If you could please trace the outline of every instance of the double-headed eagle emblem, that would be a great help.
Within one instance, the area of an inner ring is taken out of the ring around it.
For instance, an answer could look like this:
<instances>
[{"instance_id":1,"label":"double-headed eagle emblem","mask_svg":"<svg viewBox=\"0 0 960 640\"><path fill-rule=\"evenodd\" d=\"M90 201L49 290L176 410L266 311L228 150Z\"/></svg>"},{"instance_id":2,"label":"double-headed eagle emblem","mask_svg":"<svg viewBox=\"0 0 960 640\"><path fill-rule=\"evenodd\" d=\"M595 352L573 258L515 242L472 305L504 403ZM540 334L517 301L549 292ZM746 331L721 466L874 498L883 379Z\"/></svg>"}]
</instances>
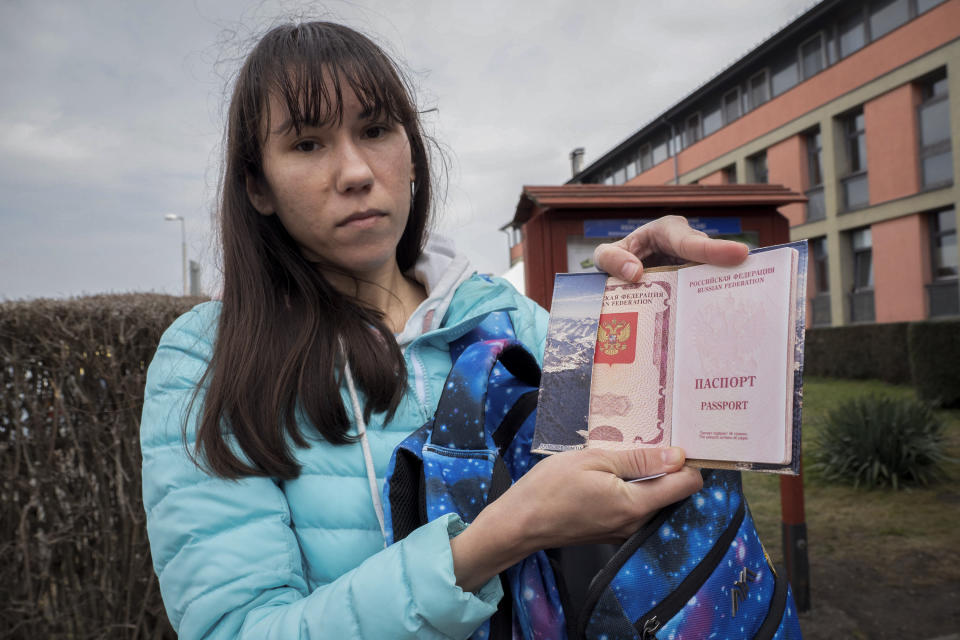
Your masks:
<instances>
[{"instance_id":1,"label":"double-headed eagle emblem","mask_svg":"<svg viewBox=\"0 0 960 640\"><path fill-rule=\"evenodd\" d=\"M628 347L627 341L629 340L631 332L631 328L629 323L623 320L609 320L599 325L597 343L601 352L607 356L615 356Z\"/></svg>"}]
</instances>

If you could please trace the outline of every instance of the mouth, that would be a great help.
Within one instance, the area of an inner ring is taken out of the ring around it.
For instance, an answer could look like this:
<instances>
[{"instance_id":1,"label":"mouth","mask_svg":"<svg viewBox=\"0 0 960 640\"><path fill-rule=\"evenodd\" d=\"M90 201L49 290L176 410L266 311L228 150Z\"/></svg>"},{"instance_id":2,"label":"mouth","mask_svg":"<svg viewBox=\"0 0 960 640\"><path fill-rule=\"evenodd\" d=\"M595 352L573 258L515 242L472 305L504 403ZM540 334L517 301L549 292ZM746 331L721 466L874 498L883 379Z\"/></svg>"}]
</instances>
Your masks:
<instances>
[{"instance_id":1,"label":"mouth","mask_svg":"<svg viewBox=\"0 0 960 640\"><path fill-rule=\"evenodd\" d=\"M362 225L365 223L371 223L376 219L387 216L386 212L374 209L371 209L354 213L349 216L337 224L338 227L348 226L349 225Z\"/></svg>"}]
</instances>

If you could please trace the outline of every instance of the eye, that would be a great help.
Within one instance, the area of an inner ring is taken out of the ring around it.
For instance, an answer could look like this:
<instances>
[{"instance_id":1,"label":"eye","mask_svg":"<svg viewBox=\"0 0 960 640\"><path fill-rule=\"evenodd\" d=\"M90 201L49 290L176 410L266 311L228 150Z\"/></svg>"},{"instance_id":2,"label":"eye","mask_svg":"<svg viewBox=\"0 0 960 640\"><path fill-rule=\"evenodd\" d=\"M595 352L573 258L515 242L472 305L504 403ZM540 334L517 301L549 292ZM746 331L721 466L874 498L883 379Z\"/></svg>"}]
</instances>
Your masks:
<instances>
[{"instance_id":1,"label":"eye","mask_svg":"<svg viewBox=\"0 0 960 640\"><path fill-rule=\"evenodd\" d=\"M367 127L364 131L364 137L370 139L377 139L382 137L388 133L389 129L386 125L376 124Z\"/></svg>"},{"instance_id":2,"label":"eye","mask_svg":"<svg viewBox=\"0 0 960 640\"><path fill-rule=\"evenodd\" d=\"M319 149L321 145L317 142L313 140L301 140L294 145L294 149L298 151L305 152L311 152L315 151Z\"/></svg>"}]
</instances>

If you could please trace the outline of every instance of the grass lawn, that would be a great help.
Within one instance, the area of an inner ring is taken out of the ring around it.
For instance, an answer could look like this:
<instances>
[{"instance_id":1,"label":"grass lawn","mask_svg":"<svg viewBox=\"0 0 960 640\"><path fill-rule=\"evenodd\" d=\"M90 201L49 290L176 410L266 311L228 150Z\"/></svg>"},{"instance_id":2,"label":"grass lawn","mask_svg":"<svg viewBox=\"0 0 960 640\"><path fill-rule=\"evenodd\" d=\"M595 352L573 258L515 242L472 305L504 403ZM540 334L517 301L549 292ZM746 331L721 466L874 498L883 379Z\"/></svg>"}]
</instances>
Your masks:
<instances>
[{"instance_id":1,"label":"grass lawn","mask_svg":"<svg viewBox=\"0 0 960 640\"><path fill-rule=\"evenodd\" d=\"M946 464L949 480L925 487L912 487L899 490L854 488L823 480L814 469L805 469L805 506L811 564L836 558L876 570L883 581L891 584L930 585L957 579L960 574L960 553L957 534L960 528L960 410L938 411L946 426L947 453L954 459ZM803 430L804 459L810 461L811 444L827 411L848 398L874 393L913 397L912 388L871 381L806 378L804 384ZM779 478L758 473L744 473L745 491L762 537L775 562L782 563ZM817 583L811 583L812 599L816 604Z\"/></svg>"}]
</instances>

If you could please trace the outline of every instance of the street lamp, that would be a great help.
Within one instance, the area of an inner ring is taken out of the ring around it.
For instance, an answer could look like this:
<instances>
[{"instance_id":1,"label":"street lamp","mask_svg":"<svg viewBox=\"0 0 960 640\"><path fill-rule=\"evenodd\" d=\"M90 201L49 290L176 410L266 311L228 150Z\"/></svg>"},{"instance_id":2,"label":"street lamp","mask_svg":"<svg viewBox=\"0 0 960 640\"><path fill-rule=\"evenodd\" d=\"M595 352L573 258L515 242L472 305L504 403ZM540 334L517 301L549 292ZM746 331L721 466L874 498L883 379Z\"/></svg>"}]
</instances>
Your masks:
<instances>
[{"instance_id":1,"label":"street lamp","mask_svg":"<svg viewBox=\"0 0 960 640\"><path fill-rule=\"evenodd\" d=\"M189 294L187 268L187 250L185 230L185 220L183 216L172 214L166 214L163 218L167 221L180 221L181 225L182 245L182 264L183 286L183 295L186 296Z\"/></svg>"}]
</instances>

